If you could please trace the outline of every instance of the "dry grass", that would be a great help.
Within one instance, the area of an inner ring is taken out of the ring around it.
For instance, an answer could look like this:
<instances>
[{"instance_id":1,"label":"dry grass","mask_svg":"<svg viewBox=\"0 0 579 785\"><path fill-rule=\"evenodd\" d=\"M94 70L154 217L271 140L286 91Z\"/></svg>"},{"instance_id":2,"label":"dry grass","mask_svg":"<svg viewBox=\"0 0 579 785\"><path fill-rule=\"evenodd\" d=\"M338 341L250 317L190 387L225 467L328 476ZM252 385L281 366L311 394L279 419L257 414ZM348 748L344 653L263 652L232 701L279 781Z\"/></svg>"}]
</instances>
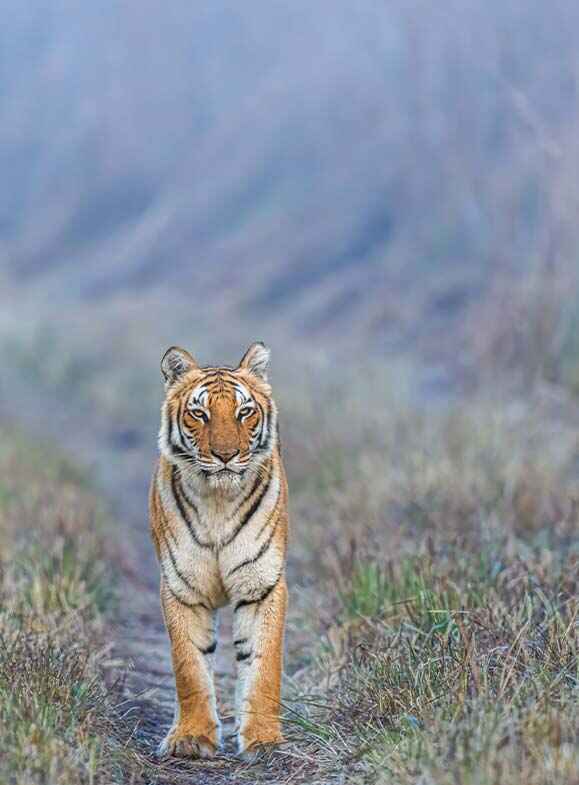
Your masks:
<instances>
[{"instance_id":1,"label":"dry grass","mask_svg":"<svg viewBox=\"0 0 579 785\"><path fill-rule=\"evenodd\" d=\"M125 748L131 728L122 718L122 709L117 704L117 691L108 679L105 615L114 607L106 534L106 518L78 475L48 449L36 447L3 426L0 430L0 538L1 542L0 627L0 781L13 785L105 783L128 781Z\"/></svg>"},{"instance_id":2,"label":"dry grass","mask_svg":"<svg viewBox=\"0 0 579 785\"><path fill-rule=\"evenodd\" d=\"M223 757L213 764L156 764L126 742L130 729L120 720L115 695L103 677L103 618L112 606L102 566L108 560L100 514L89 494L60 462L3 439L0 486L4 575L1 626L5 644L0 660L0 779L16 783L131 782L296 783L322 785L338 782L421 785L577 785L579 739L577 605L579 543L577 515L579 500L577 409L572 399L463 400L453 408L416 412L399 405L386 393L388 378L380 374L364 386L316 387L282 402L284 442L292 492L291 605L287 639L287 676L284 701L287 745L253 768Z\"/></svg>"},{"instance_id":3,"label":"dry grass","mask_svg":"<svg viewBox=\"0 0 579 785\"><path fill-rule=\"evenodd\" d=\"M304 581L323 584L318 608L324 633L315 664L306 669L307 690L295 684L288 716L293 738L310 752L306 781L323 783L342 775L346 781L409 785L468 784L573 785L579 781L578 640L578 576L579 568L577 441L574 430L541 414L539 405L470 402L455 411L422 415L393 410L371 428L372 440L343 443L341 465L327 472L327 444L336 440L331 421L317 430L319 460L299 469L304 485L297 501L300 530L296 535Z\"/></svg>"}]
</instances>

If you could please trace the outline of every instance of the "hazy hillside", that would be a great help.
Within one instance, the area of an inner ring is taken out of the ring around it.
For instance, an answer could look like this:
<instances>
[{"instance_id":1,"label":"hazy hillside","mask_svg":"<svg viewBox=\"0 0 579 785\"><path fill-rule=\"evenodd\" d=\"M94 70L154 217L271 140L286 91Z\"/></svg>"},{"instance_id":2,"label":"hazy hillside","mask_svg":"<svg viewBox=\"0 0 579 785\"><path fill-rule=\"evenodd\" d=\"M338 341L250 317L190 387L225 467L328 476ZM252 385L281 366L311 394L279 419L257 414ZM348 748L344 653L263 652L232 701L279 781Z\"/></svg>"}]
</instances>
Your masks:
<instances>
[{"instance_id":1,"label":"hazy hillside","mask_svg":"<svg viewBox=\"0 0 579 785\"><path fill-rule=\"evenodd\" d=\"M371 338L378 348L411 344L421 333L457 328L467 305L478 297L496 268L528 266L552 250L554 228L565 253L569 227L552 199L554 187L568 205L576 190L566 174L577 160L577 37L579 7L572 2L454 0L441 6L426 2L329 2L192 4L188 2L80 5L69 0L7 1L0 36L0 158L4 193L0 215L4 311L30 297L32 319L51 318L79 302L98 303L97 315L112 297L148 302L153 311L176 297L201 316L203 324L216 315L275 324L293 334L329 336L344 331Z\"/></svg>"},{"instance_id":2,"label":"hazy hillside","mask_svg":"<svg viewBox=\"0 0 579 785\"><path fill-rule=\"evenodd\" d=\"M579 6L573 2L452 0L443 6L424 1L283 3L118 3L80 4L67 0L6 1L0 35L0 162L3 184L0 220L0 407L70 444L91 463L99 463L99 451L133 454L135 481L141 482L153 447L160 391L158 362L166 346L179 342L197 352L201 361L235 362L246 344L258 338L271 344L276 385L287 379L297 401L301 390L330 385L337 359L342 379L348 369L378 360L390 368L384 387L397 389L408 380L406 364L423 368L412 390L447 389L448 380L494 364L530 368L529 377L568 378L579 388L579 325L576 272L579 142L578 83ZM119 467L102 460L114 479ZM562 348L574 359L561 366Z\"/></svg>"}]
</instances>

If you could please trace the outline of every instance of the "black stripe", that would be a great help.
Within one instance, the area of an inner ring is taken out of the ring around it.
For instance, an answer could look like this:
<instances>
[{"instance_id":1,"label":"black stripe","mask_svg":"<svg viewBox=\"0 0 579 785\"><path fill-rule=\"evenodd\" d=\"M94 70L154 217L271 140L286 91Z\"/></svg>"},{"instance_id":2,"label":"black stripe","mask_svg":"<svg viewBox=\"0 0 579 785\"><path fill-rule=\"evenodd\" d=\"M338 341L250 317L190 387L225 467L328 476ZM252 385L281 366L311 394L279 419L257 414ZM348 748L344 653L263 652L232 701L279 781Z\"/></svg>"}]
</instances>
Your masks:
<instances>
[{"instance_id":1,"label":"black stripe","mask_svg":"<svg viewBox=\"0 0 579 785\"><path fill-rule=\"evenodd\" d=\"M172 530L167 521L162 504L162 501L159 494L157 489L156 493L157 495L157 503L159 507L158 511L159 517L162 521L161 531L163 535L168 534L176 546L178 545L177 540ZM160 545L158 537L154 533L153 535L155 540L158 546Z\"/></svg>"},{"instance_id":2,"label":"black stripe","mask_svg":"<svg viewBox=\"0 0 579 785\"><path fill-rule=\"evenodd\" d=\"M185 435L182 427L183 423L183 412L186 407L187 403L185 398L180 400L177 415L177 427L179 438L179 445L182 450L187 454L187 449L192 439Z\"/></svg>"},{"instance_id":3,"label":"black stripe","mask_svg":"<svg viewBox=\"0 0 579 785\"><path fill-rule=\"evenodd\" d=\"M273 467L261 491L244 516L235 528L231 536L221 546L225 547L232 543L242 529L251 519L261 504L270 487L273 473Z\"/></svg>"},{"instance_id":4,"label":"black stripe","mask_svg":"<svg viewBox=\"0 0 579 785\"><path fill-rule=\"evenodd\" d=\"M265 426L265 413L263 408L261 404L256 401L258 407L261 415L259 423L259 437L257 440L258 447L261 444L264 426Z\"/></svg>"},{"instance_id":5,"label":"black stripe","mask_svg":"<svg viewBox=\"0 0 579 785\"><path fill-rule=\"evenodd\" d=\"M215 373L207 374L203 379L202 383L205 389L208 394L215 394L215 391L221 389L226 385L232 385L234 382L221 372L217 372Z\"/></svg>"},{"instance_id":6,"label":"black stripe","mask_svg":"<svg viewBox=\"0 0 579 785\"><path fill-rule=\"evenodd\" d=\"M214 640L211 645L205 648L197 647L202 654L204 655L208 655L213 654L216 650L217 646L217 642L218 641Z\"/></svg>"},{"instance_id":7,"label":"black stripe","mask_svg":"<svg viewBox=\"0 0 579 785\"><path fill-rule=\"evenodd\" d=\"M181 447L179 447L173 443L173 437L174 425L172 417L168 416L169 425L169 429L167 439L167 445L169 453L174 457L179 458L183 458L191 461L191 456Z\"/></svg>"},{"instance_id":8,"label":"black stripe","mask_svg":"<svg viewBox=\"0 0 579 785\"><path fill-rule=\"evenodd\" d=\"M247 642L248 639L244 637L244 638L237 639L233 641L234 646L242 645L242 644Z\"/></svg>"},{"instance_id":9,"label":"black stripe","mask_svg":"<svg viewBox=\"0 0 579 785\"><path fill-rule=\"evenodd\" d=\"M165 518L163 517L164 528L162 529L162 533L165 535L169 535L171 539L175 546L179 546L177 540Z\"/></svg>"},{"instance_id":10,"label":"black stripe","mask_svg":"<svg viewBox=\"0 0 579 785\"><path fill-rule=\"evenodd\" d=\"M176 418L176 421L179 438L180 446L184 447L183 434L181 428L183 410L185 402L185 398L181 397L178 403Z\"/></svg>"},{"instance_id":11,"label":"black stripe","mask_svg":"<svg viewBox=\"0 0 579 785\"><path fill-rule=\"evenodd\" d=\"M253 495L259 486L262 481L262 477L259 473L249 491L238 505L235 511L231 517L234 519L242 508Z\"/></svg>"},{"instance_id":12,"label":"black stripe","mask_svg":"<svg viewBox=\"0 0 579 785\"><path fill-rule=\"evenodd\" d=\"M178 567L176 562L175 557L168 540L165 537L165 544L166 544L170 559L176 574L179 578L191 591L195 592L201 596L206 596L201 592L186 579L181 572Z\"/></svg>"},{"instance_id":13,"label":"black stripe","mask_svg":"<svg viewBox=\"0 0 579 785\"><path fill-rule=\"evenodd\" d=\"M186 601L176 594L174 590L169 586L168 589L171 594L176 601L180 604L192 610L198 607L202 607L207 610L209 610L208 606L203 603L190 603Z\"/></svg>"},{"instance_id":14,"label":"black stripe","mask_svg":"<svg viewBox=\"0 0 579 785\"><path fill-rule=\"evenodd\" d=\"M177 408L177 423L173 420L173 416L171 414L171 410L167 406L167 411L169 414L170 429L169 436L171 446L181 450L184 448L183 439L183 435L179 426L180 415L181 407L181 403ZM175 434L175 424L177 427L178 444L173 444L173 437Z\"/></svg>"},{"instance_id":15,"label":"black stripe","mask_svg":"<svg viewBox=\"0 0 579 785\"><path fill-rule=\"evenodd\" d=\"M179 491L184 500L193 511L198 519L199 515L198 509L196 505L192 500L186 490L182 483L183 482L179 482ZM180 479L179 477L175 479Z\"/></svg>"},{"instance_id":16,"label":"black stripe","mask_svg":"<svg viewBox=\"0 0 579 785\"><path fill-rule=\"evenodd\" d=\"M227 573L227 577L229 577L238 570L248 565L256 563L269 549L270 547L281 516L279 516L267 539L262 545L257 553L254 557L244 560L233 568Z\"/></svg>"},{"instance_id":17,"label":"black stripe","mask_svg":"<svg viewBox=\"0 0 579 785\"><path fill-rule=\"evenodd\" d=\"M268 399L267 406L267 423L266 435L262 442L262 448L269 444L271 437L271 429L273 422L273 408L271 403Z\"/></svg>"},{"instance_id":18,"label":"black stripe","mask_svg":"<svg viewBox=\"0 0 579 785\"><path fill-rule=\"evenodd\" d=\"M171 486L174 498L179 511L180 515L185 522L188 530L192 538L197 545L203 548L211 549L214 547L212 543L208 543L201 540L197 534L185 510L180 494L181 486L177 486L178 479L177 474L178 468L173 465L171 475ZM195 506L191 504L192 508L197 516L197 510ZM189 503L189 499L185 496L185 497Z\"/></svg>"},{"instance_id":19,"label":"black stripe","mask_svg":"<svg viewBox=\"0 0 579 785\"><path fill-rule=\"evenodd\" d=\"M263 602L271 593L275 588L278 584L281 577L281 572L280 572L275 582L270 586L257 598L253 600L247 600L249 599L242 600L236 604L234 612L237 612L240 608L254 604Z\"/></svg>"},{"instance_id":20,"label":"black stripe","mask_svg":"<svg viewBox=\"0 0 579 785\"><path fill-rule=\"evenodd\" d=\"M270 416L269 405L268 403L267 413L261 405L259 406L261 413L261 417L259 437L257 446L259 450L263 445L265 441L264 432L267 436L267 430L269 426Z\"/></svg>"},{"instance_id":21,"label":"black stripe","mask_svg":"<svg viewBox=\"0 0 579 785\"><path fill-rule=\"evenodd\" d=\"M203 602L191 603L180 597L174 590L171 585L170 580L167 575L161 557L159 560L160 570L166 586L173 597L181 604L191 609L200 606L210 610ZM170 558L177 575L192 591L196 591L181 574L176 565L173 553L171 550L168 540L163 538L169 552ZM161 551L161 543L159 538L153 530L153 537L160 551Z\"/></svg>"},{"instance_id":22,"label":"black stripe","mask_svg":"<svg viewBox=\"0 0 579 785\"><path fill-rule=\"evenodd\" d=\"M172 457L184 459L189 462L193 462L192 456L181 447L173 443L174 425L173 419L170 415L170 413L167 406L166 415L168 422L168 430L166 442L166 446L168 451Z\"/></svg>"},{"instance_id":23,"label":"black stripe","mask_svg":"<svg viewBox=\"0 0 579 785\"><path fill-rule=\"evenodd\" d=\"M184 450L170 443L169 446L169 452L172 457L177 458L181 458L190 463L194 463L192 456Z\"/></svg>"},{"instance_id":24,"label":"black stripe","mask_svg":"<svg viewBox=\"0 0 579 785\"><path fill-rule=\"evenodd\" d=\"M169 580L162 566L161 567L161 571L165 580L165 584L167 589L174 599L182 605L192 610L200 606L209 611L210 609L208 606L201 602L191 603L180 596L176 593L170 584Z\"/></svg>"},{"instance_id":25,"label":"black stripe","mask_svg":"<svg viewBox=\"0 0 579 785\"><path fill-rule=\"evenodd\" d=\"M261 435L259 444L255 451L255 454L261 454L269 451L272 439L272 429L274 417L273 414L273 408L270 402L268 402L267 415L267 426L265 438L263 432Z\"/></svg>"},{"instance_id":26,"label":"black stripe","mask_svg":"<svg viewBox=\"0 0 579 785\"><path fill-rule=\"evenodd\" d=\"M238 662L246 660L250 658L252 653L251 651L249 652L238 652L236 655L236 661Z\"/></svg>"},{"instance_id":27,"label":"black stripe","mask_svg":"<svg viewBox=\"0 0 579 785\"><path fill-rule=\"evenodd\" d=\"M256 537L256 541L260 538L264 531L270 523L271 518L277 510L280 499L281 493L281 487L278 491L278 495L276 499L275 503L270 514L267 518L265 522L261 527ZM280 516L278 513L278 519L275 524L274 531L279 523Z\"/></svg>"},{"instance_id":28,"label":"black stripe","mask_svg":"<svg viewBox=\"0 0 579 785\"><path fill-rule=\"evenodd\" d=\"M167 406L164 412L166 418L168 422L167 435L166 439L168 451L172 452L174 448L172 441L173 433L173 423L172 418L170 414L168 406Z\"/></svg>"}]
</instances>

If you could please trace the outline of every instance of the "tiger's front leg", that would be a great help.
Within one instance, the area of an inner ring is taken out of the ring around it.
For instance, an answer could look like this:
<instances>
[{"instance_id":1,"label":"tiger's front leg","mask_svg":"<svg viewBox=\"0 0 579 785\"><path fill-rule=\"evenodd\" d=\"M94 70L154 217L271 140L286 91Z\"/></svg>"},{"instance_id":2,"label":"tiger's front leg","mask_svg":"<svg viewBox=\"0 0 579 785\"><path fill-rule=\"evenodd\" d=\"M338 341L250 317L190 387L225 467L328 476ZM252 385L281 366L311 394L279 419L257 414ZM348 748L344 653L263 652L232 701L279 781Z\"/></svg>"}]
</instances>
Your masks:
<instances>
[{"instance_id":1,"label":"tiger's front leg","mask_svg":"<svg viewBox=\"0 0 579 785\"><path fill-rule=\"evenodd\" d=\"M209 758L214 756L220 744L220 722L217 714L213 674L213 654L216 648L215 612L200 605L189 607L181 603L162 582L161 589L161 602L166 626L170 637L172 658L177 693L174 722L159 748L159 756L172 755L199 758Z\"/></svg>"},{"instance_id":2,"label":"tiger's front leg","mask_svg":"<svg viewBox=\"0 0 579 785\"><path fill-rule=\"evenodd\" d=\"M287 597L287 588L283 575L276 585L263 600L256 602L242 600L235 606L234 642L238 666L236 698L236 708L238 728L238 752L246 759L251 760L265 748L283 741L280 719L281 682L283 662L283 642Z\"/></svg>"}]
</instances>

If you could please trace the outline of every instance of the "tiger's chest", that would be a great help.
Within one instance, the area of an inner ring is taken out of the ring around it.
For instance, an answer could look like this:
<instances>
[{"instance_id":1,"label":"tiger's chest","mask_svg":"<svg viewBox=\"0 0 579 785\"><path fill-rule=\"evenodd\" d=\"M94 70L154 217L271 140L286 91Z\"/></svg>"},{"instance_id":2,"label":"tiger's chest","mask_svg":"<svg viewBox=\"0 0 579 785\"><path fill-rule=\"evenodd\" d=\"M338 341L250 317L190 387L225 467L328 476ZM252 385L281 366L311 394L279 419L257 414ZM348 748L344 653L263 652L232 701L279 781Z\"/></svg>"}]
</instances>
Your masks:
<instances>
[{"instance_id":1,"label":"tiger's chest","mask_svg":"<svg viewBox=\"0 0 579 785\"><path fill-rule=\"evenodd\" d=\"M260 593L263 588L271 585L283 570L285 540L281 535L281 516L284 511L278 508L280 487L274 481L256 504L255 498L244 502L236 499L228 503L208 499L185 505L182 498L164 499L170 531L161 550L163 574L174 592L184 592L190 602L202 602L216 608L231 602L239 602Z\"/></svg>"}]
</instances>

